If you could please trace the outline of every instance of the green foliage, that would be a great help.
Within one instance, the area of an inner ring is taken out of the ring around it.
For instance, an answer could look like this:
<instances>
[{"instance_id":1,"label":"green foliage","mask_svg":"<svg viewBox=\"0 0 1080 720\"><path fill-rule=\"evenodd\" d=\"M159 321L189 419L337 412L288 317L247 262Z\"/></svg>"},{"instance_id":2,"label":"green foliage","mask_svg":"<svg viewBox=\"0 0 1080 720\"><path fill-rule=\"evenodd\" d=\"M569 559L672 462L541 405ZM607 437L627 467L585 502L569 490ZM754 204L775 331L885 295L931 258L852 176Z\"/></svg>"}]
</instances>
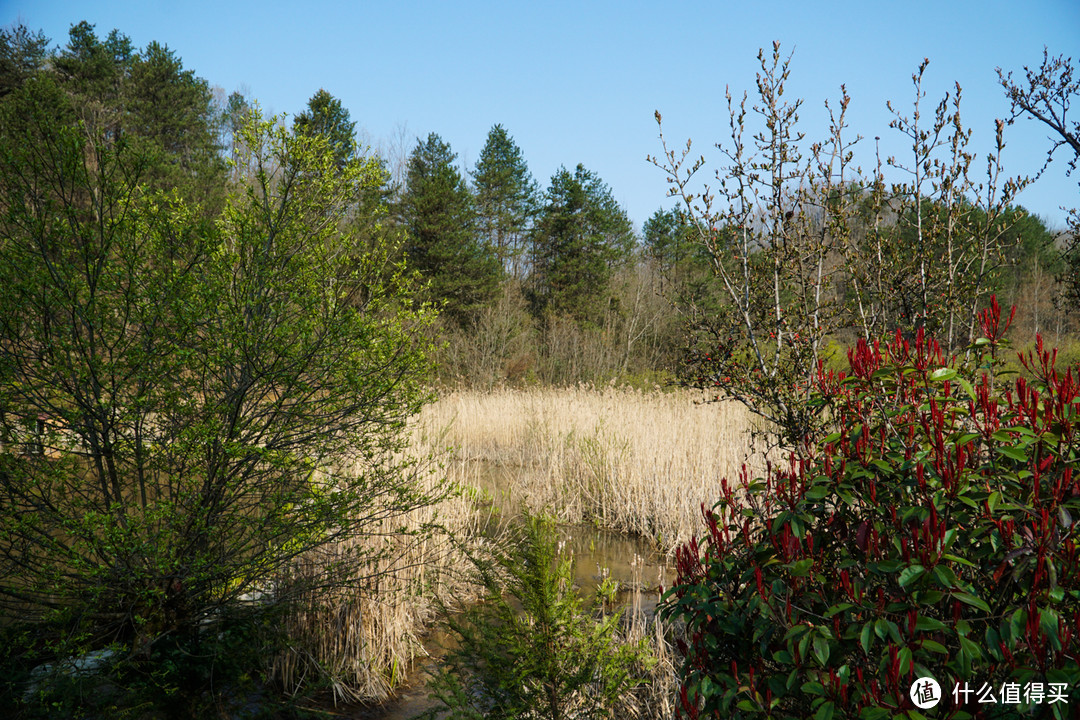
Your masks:
<instances>
[{"instance_id":1,"label":"green foliage","mask_svg":"<svg viewBox=\"0 0 1080 720\"><path fill-rule=\"evenodd\" d=\"M43 67L48 56L48 40L41 31L35 33L20 24L7 28L0 28L0 98L20 86L25 80Z\"/></svg>"},{"instance_id":2,"label":"green foliage","mask_svg":"<svg viewBox=\"0 0 1080 720\"><path fill-rule=\"evenodd\" d=\"M324 138L334 154L336 166L341 169L358 151L355 138L355 122L351 121L349 111L345 109L340 101L324 89L320 89L309 99L307 109L294 118L293 128L295 133L307 136L320 136Z\"/></svg>"},{"instance_id":3,"label":"green foliage","mask_svg":"<svg viewBox=\"0 0 1080 720\"><path fill-rule=\"evenodd\" d=\"M723 294L719 292L713 277L712 258L707 250L698 240L697 235L686 213L678 209L668 211L658 210L643 224L643 255L654 264L660 277L660 291L676 305L680 312L695 322L695 318L718 315L730 311L725 307Z\"/></svg>"},{"instance_id":4,"label":"green foliage","mask_svg":"<svg viewBox=\"0 0 1080 720\"><path fill-rule=\"evenodd\" d=\"M120 123L120 135L143 145L141 151L152 158L150 174L146 179L154 188L167 191L178 190L187 197L197 197L205 202L220 190L223 169L213 128L212 98L208 83L190 70L185 70L179 57L165 46L151 41L143 51L131 58L129 74L122 87L117 109L123 113Z\"/></svg>"},{"instance_id":5,"label":"green foliage","mask_svg":"<svg viewBox=\"0 0 1080 720\"><path fill-rule=\"evenodd\" d=\"M1023 273L1029 273L1036 264L1052 274L1059 274L1063 268L1061 256L1055 245L1054 235L1040 217L1032 214L1022 206L1009 206L1001 216L1001 225L1011 241L1009 249L1010 265L1017 277Z\"/></svg>"},{"instance_id":6,"label":"green foliage","mask_svg":"<svg viewBox=\"0 0 1080 720\"><path fill-rule=\"evenodd\" d=\"M995 301L980 317L982 333L967 358L949 357L921 331L911 343L898 334L887 343L861 341L849 354L850 375L819 372L811 399L828 417L832 432L823 438L809 437L766 477L725 485L721 499L706 515L707 535L677 551L678 579L666 596L661 614L686 622L681 709L689 717L860 718L890 717L912 708L908 690L916 678L929 675L940 683L950 717L983 717L1000 707L1005 716L1060 717L1069 705L1020 701L1021 708L979 705L973 696L962 708L952 698L953 683L990 684L998 692L1005 682L1063 683L1070 703L1079 702L1080 668L1076 661L1080 632L1080 574L1076 518L1080 517L1079 367L1058 371L1055 352L1039 347L1022 359L1035 380L998 375L1004 324Z\"/></svg>"},{"instance_id":7,"label":"green foliage","mask_svg":"<svg viewBox=\"0 0 1080 720\"><path fill-rule=\"evenodd\" d=\"M534 227L531 287L533 305L537 311L569 315L577 319L596 319L598 300L603 299L614 270L629 258L636 241L629 218L600 178L579 164L572 174L563 167L553 175L544 200L544 205Z\"/></svg>"},{"instance_id":8,"label":"green foliage","mask_svg":"<svg viewBox=\"0 0 1080 720\"><path fill-rule=\"evenodd\" d=\"M239 156L239 148L242 128L247 124L252 107L248 100L241 92L234 92L230 93L223 106L218 109L218 121L219 142L223 152L227 157L235 162Z\"/></svg>"},{"instance_id":9,"label":"green foliage","mask_svg":"<svg viewBox=\"0 0 1080 720\"><path fill-rule=\"evenodd\" d=\"M886 238L881 247L885 264L894 270L887 281L888 289L881 297L894 319L883 326L889 332L897 328L909 333L921 323L931 333L947 333L950 320L955 325L975 321L969 309L970 299L988 293L1014 298L1023 280L1037 264L1043 272L1054 274L1061 270L1061 261L1050 232L1039 218L1030 215L1024 208L1011 205L998 209L992 217L982 208L962 200L955 202L951 208L938 201L923 199L918 217L914 207L907 207L890 225L879 230ZM925 255L931 258L968 255L961 272L949 272L947 263L928 263L924 280L920 279L918 231L920 221ZM995 237L988 263L972 252L983 247L980 238ZM922 306L924 295L928 305Z\"/></svg>"},{"instance_id":10,"label":"green foliage","mask_svg":"<svg viewBox=\"0 0 1080 720\"><path fill-rule=\"evenodd\" d=\"M446 622L456 642L430 686L433 695L454 718L548 718L609 718L621 697L643 682L642 675L651 663L645 643L627 643L618 641L619 613L594 618L584 607L573 586L572 560L557 556L552 521L529 516L507 548L496 555L494 563L474 558L474 563L486 596L481 602L466 609L460 617L451 615Z\"/></svg>"},{"instance_id":11,"label":"green foliage","mask_svg":"<svg viewBox=\"0 0 1080 720\"><path fill-rule=\"evenodd\" d=\"M523 257L528 228L537 210L538 185L532 177L519 148L504 128L497 124L489 131L486 142L472 174L474 185L480 232L498 255L500 260L511 276L520 280L524 273Z\"/></svg>"},{"instance_id":12,"label":"green foliage","mask_svg":"<svg viewBox=\"0 0 1080 720\"><path fill-rule=\"evenodd\" d=\"M199 626L257 591L277 605L314 587L340 587L362 579L365 558L347 554L301 583L291 571L297 558L434 500L416 490L402 461L394 460L404 423L426 398L427 351L417 335L427 321L387 290L391 248L350 233L344 217L366 191L385 182L377 162L353 160L340 169L323 138L297 137L255 113L242 132L241 176L211 225L198 205L148 190L143 180L154 157L137 144L86 133L52 76L32 78L0 103L0 126L15 129L0 142L0 362L0 499L0 608L23 621L59 629L48 641L58 659L115 642L151 664L158 649L194 636ZM28 425L41 424L40 454L18 453ZM392 277L395 292L408 285L399 266Z\"/></svg>"},{"instance_id":13,"label":"green foliage","mask_svg":"<svg viewBox=\"0 0 1080 720\"><path fill-rule=\"evenodd\" d=\"M225 170L214 130L215 115L208 83L185 69L176 54L157 42L150 42L144 50L136 53L129 38L115 29L102 42L91 24L83 21L71 27L68 45L51 59L51 63L39 64L35 75L49 76L70 95L66 112L73 114L95 142L128 144L145 162L139 180L157 190L177 192L204 205L207 216L220 208Z\"/></svg>"},{"instance_id":14,"label":"green foliage","mask_svg":"<svg viewBox=\"0 0 1080 720\"><path fill-rule=\"evenodd\" d=\"M478 235L476 210L472 195L454 163L457 154L433 132L423 141L419 141L409 158L406 185L401 198L399 211L408 236L406 250L408 265L428 281L428 298L437 303L442 303L446 313L459 323L467 324L479 308L494 296L501 273L498 258L492 248Z\"/></svg>"},{"instance_id":15,"label":"green foliage","mask_svg":"<svg viewBox=\"0 0 1080 720\"><path fill-rule=\"evenodd\" d=\"M691 228L688 227L683 214L674 210L658 210L644 223L642 231L644 248L646 255L657 262L665 275L673 275L677 273L678 265L690 255L695 246Z\"/></svg>"},{"instance_id":16,"label":"green foliage","mask_svg":"<svg viewBox=\"0 0 1080 720\"><path fill-rule=\"evenodd\" d=\"M121 85L130 70L133 56L130 40L114 29L103 44L96 35L95 26L84 20L71 26L68 45L60 51L53 64L58 74L73 92L101 103L98 107L85 108L90 112L115 110L115 102L121 91Z\"/></svg>"},{"instance_id":17,"label":"green foliage","mask_svg":"<svg viewBox=\"0 0 1080 720\"><path fill-rule=\"evenodd\" d=\"M340 173L349 162L360 158L363 150L356 141L355 132L356 122L351 121L349 112L340 101L325 90L321 88L308 102L307 110L296 116L293 125L294 135L310 138L321 137L333 152L335 169ZM345 213L351 231L365 238L375 247L400 245L400 230L384 220L390 194L389 179L381 160L371 154L363 160L377 162L383 175L382 181L364 188L357 203ZM242 127L252 110L244 97L234 92L228 99L223 115L226 129ZM385 280L390 282L395 269L391 267ZM231 141L236 154L236 139ZM400 260L395 249L395 261ZM237 137L234 129L231 137Z\"/></svg>"},{"instance_id":18,"label":"green foliage","mask_svg":"<svg viewBox=\"0 0 1080 720\"><path fill-rule=\"evenodd\" d=\"M27 652L28 640L10 631L0 659L7 681L0 707L7 717L65 720L84 717L132 718L156 717L186 720L190 718L226 716L240 718L267 717L263 701L268 688L264 674L267 659L284 643L275 614L251 607L232 610L194 632L165 638L151 649L149 657L129 656L121 646L112 646L86 655L57 660L41 650ZM286 711L287 699L278 702L273 717L294 717Z\"/></svg>"}]
</instances>

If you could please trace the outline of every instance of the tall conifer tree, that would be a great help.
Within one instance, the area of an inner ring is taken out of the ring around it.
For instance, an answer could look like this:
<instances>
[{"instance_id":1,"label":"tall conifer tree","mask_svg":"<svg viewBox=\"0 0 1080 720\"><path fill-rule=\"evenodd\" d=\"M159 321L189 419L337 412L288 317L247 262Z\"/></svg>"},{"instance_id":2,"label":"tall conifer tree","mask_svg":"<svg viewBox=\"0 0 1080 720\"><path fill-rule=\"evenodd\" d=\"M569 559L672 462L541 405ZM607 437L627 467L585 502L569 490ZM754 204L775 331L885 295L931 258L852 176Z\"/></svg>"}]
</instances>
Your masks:
<instances>
[{"instance_id":1,"label":"tall conifer tree","mask_svg":"<svg viewBox=\"0 0 1080 720\"><path fill-rule=\"evenodd\" d=\"M486 143L473 172L480 232L495 250L504 267L513 277L520 278L525 271L523 258L528 229L537 209L538 185L532 176L518 146L502 126L496 123L489 132Z\"/></svg>"},{"instance_id":2,"label":"tall conifer tree","mask_svg":"<svg viewBox=\"0 0 1080 720\"><path fill-rule=\"evenodd\" d=\"M433 300L444 303L445 311L458 322L466 323L474 311L493 296L501 274L497 257L490 246L477 233L477 216L473 197L464 179L454 163L457 156L437 134L431 133L424 142L419 140L408 161L406 184L400 204L401 219L408 232L407 250L409 266L419 271L429 282L429 291Z\"/></svg>"},{"instance_id":3,"label":"tall conifer tree","mask_svg":"<svg viewBox=\"0 0 1080 720\"><path fill-rule=\"evenodd\" d=\"M26 79L43 67L49 54L49 41L41 31L31 32L25 25L16 25L9 28L0 28L0 98L21 86Z\"/></svg>"},{"instance_id":4,"label":"tall conifer tree","mask_svg":"<svg viewBox=\"0 0 1080 720\"><path fill-rule=\"evenodd\" d=\"M297 134L310 136L321 135L326 139L334 154L337 167L342 168L355 155L358 149L355 138L355 130L356 122L351 120L349 111L342 105L340 100L324 89L320 89L312 96L305 111L296 116L294 123L294 130Z\"/></svg>"},{"instance_id":5,"label":"tall conifer tree","mask_svg":"<svg viewBox=\"0 0 1080 720\"><path fill-rule=\"evenodd\" d=\"M71 105L91 138L102 140L108 146L121 140L144 159L140 167L143 181L153 190L178 191L186 197L199 200L210 214L222 200L224 171L215 125L215 112L208 82L183 67L181 59L164 45L151 41L143 51L136 52L129 38L114 28L103 41L97 36L94 25L84 21L71 26L68 43L41 71L52 77L74 101Z\"/></svg>"},{"instance_id":6,"label":"tall conifer tree","mask_svg":"<svg viewBox=\"0 0 1080 720\"><path fill-rule=\"evenodd\" d=\"M628 258L634 247L635 239L630 220L601 179L579 163L573 174L562 167L553 177L533 233L532 297L535 310L571 315L579 319L588 319L594 314L597 298L603 296L615 267Z\"/></svg>"}]
</instances>

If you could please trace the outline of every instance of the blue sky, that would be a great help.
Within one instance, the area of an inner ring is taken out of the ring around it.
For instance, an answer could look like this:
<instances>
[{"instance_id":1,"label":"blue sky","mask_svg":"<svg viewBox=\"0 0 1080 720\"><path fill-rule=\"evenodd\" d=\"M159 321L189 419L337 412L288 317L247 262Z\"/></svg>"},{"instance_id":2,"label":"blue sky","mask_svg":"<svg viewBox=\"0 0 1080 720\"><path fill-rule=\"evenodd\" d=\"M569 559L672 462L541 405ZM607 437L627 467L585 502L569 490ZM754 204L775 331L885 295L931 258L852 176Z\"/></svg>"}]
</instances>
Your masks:
<instances>
[{"instance_id":1,"label":"blue sky","mask_svg":"<svg viewBox=\"0 0 1080 720\"><path fill-rule=\"evenodd\" d=\"M794 55L787 94L805 98L801 126L811 139L827 132L822 100L838 97L843 82L852 98L849 122L865 139L857 147L857 160L870 170L875 136L881 136L882 155L905 156L904 139L888 127L887 99L907 115L914 95L910 77L925 56L931 60L924 82L929 104L960 83L964 92L962 111L980 158L992 148L993 120L1009 111L994 71L1039 64L1045 44L1053 54L1080 56L1080 2L1073 0L826 2L772 0L768 3L550 2L219 2L0 0L0 23L20 21L64 45L70 25L86 18L102 37L116 27L141 48L153 39L169 45L194 72L228 92L241 89L260 101L265 110L296 114L320 87L343 101L368 143L388 149L403 136L409 148L430 132L438 132L468 168L475 163L491 125L501 123L513 136L542 187L560 166L584 165L604 178L638 227L656 208L669 206L663 174L644 159L660 151L653 110L663 113L666 136L677 145L692 137L696 148L719 163L711 144L726 139L725 86L737 94L753 90L758 50L777 40ZM1063 155L1019 202L1057 226L1064 220L1058 205L1080 205L1077 177L1065 178ZM1011 174L1037 171L1048 147L1047 133L1032 121L1009 128L1005 160Z\"/></svg>"}]
</instances>

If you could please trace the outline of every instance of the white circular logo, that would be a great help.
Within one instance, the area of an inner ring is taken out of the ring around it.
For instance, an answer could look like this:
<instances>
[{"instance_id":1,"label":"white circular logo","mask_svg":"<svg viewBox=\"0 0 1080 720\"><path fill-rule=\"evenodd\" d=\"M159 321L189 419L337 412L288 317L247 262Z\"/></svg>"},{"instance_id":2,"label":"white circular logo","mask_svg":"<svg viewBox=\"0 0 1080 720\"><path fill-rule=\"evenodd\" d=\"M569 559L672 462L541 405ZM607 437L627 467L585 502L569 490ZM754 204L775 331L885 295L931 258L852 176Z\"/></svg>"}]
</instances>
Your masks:
<instances>
[{"instance_id":1,"label":"white circular logo","mask_svg":"<svg viewBox=\"0 0 1080 720\"><path fill-rule=\"evenodd\" d=\"M940 685L933 677L919 677L912 685L909 692L910 697L915 706L921 709L926 709L936 707L942 698Z\"/></svg>"}]
</instances>

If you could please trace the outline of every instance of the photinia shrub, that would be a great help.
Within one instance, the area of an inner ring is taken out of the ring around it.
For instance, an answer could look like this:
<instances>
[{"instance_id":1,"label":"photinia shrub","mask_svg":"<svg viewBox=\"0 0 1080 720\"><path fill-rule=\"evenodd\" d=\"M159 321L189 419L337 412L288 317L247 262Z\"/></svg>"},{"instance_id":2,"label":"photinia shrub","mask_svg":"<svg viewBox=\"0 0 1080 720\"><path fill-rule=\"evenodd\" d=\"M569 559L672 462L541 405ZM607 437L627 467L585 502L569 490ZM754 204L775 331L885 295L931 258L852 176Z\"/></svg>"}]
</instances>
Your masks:
<instances>
[{"instance_id":1,"label":"photinia shrub","mask_svg":"<svg viewBox=\"0 0 1080 720\"><path fill-rule=\"evenodd\" d=\"M962 357L944 357L937 343L924 335L859 345L849 352L850 374L818 372L813 400L832 432L825 437L804 439L781 469L770 467L765 477L724 484L721 498L711 510L703 510L707 533L677 550L678 579L665 596L662 614L686 622L679 707L687 717L853 718L918 717L1067 717L1080 705L1080 579L1076 521L1080 521L1080 368L1057 369L1056 352L1042 347L1020 358L1027 373L1008 375L999 369L1006 323L995 299L979 318L983 335ZM941 703L933 710L918 711L909 692L916 679L928 676L940 683Z\"/></svg>"}]
</instances>

